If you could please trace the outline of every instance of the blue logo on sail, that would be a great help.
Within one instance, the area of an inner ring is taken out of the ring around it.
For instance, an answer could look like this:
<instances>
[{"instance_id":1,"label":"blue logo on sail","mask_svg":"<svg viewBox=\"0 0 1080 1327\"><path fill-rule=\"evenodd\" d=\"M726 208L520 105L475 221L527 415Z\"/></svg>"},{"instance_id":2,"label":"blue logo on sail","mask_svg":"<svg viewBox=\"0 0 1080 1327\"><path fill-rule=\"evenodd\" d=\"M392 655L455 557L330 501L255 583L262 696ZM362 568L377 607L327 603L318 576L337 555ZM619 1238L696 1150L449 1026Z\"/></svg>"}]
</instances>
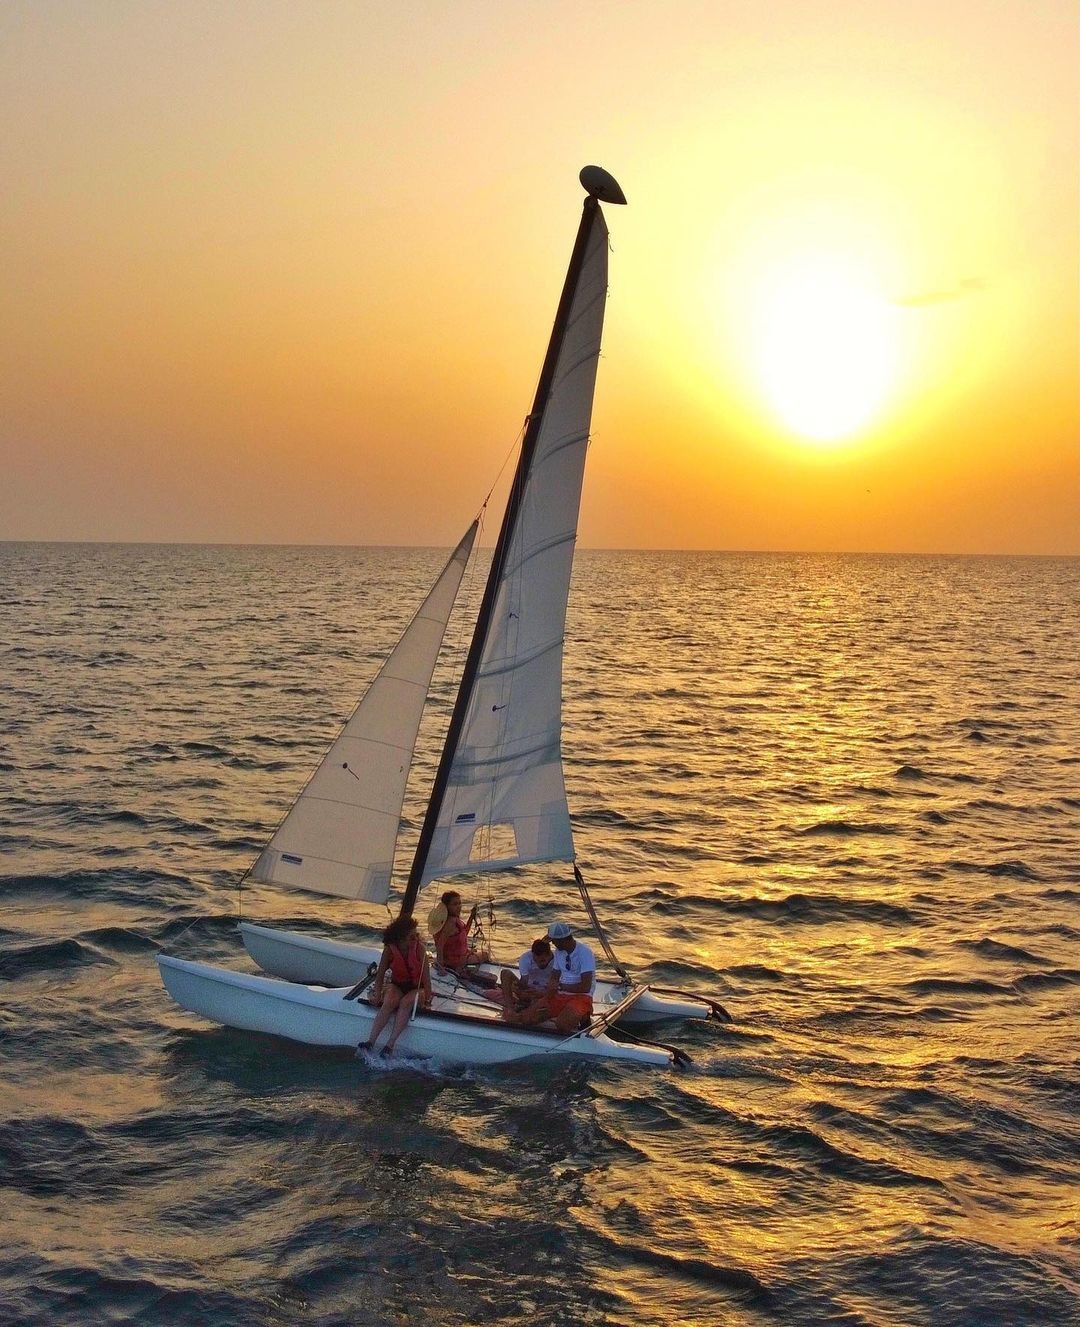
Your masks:
<instances>
[{"instance_id":1,"label":"blue logo on sail","mask_svg":"<svg viewBox=\"0 0 1080 1327\"><path fill-rule=\"evenodd\" d=\"M282 853L281 858L282 862L284 863L296 865L301 865L304 859L301 857L286 853Z\"/></svg>"},{"instance_id":2,"label":"blue logo on sail","mask_svg":"<svg viewBox=\"0 0 1080 1327\"><path fill-rule=\"evenodd\" d=\"M477 813L473 812L459 814L455 819L455 824L463 824L475 822Z\"/></svg>"}]
</instances>

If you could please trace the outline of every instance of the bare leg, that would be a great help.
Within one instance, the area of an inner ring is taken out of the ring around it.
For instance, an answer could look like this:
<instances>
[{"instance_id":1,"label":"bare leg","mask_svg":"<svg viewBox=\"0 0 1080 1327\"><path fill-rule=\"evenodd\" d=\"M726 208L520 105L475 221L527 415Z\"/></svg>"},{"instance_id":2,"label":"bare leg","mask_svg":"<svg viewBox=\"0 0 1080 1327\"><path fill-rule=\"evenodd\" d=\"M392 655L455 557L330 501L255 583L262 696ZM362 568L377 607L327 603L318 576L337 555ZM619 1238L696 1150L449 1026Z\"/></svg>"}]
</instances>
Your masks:
<instances>
[{"instance_id":1,"label":"bare leg","mask_svg":"<svg viewBox=\"0 0 1080 1327\"><path fill-rule=\"evenodd\" d=\"M363 1048L369 1050L373 1049L381 1032L389 1021L391 1016L401 1001L401 993L394 985L388 984L385 989L382 1002L375 1018L370 1034Z\"/></svg>"},{"instance_id":2,"label":"bare leg","mask_svg":"<svg viewBox=\"0 0 1080 1327\"><path fill-rule=\"evenodd\" d=\"M524 1026L532 1026L548 1020L551 1016L549 1007L546 998L542 997L528 1004L525 1009L514 1015L514 1021Z\"/></svg>"},{"instance_id":3,"label":"bare leg","mask_svg":"<svg viewBox=\"0 0 1080 1327\"><path fill-rule=\"evenodd\" d=\"M577 1030L582 1020L582 1014L570 1008L566 1008L554 1018L555 1025L559 1032L569 1034Z\"/></svg>"},{"instance_id":4,"label":"bare leg","mask_svg":"<svg viewBox=\"0 0 1080 1327\"><path fill-rule=\"evenodd\" d=\"M590 1021L590 1016L582 1013L578 1008L567 1007L554 1017L556 1028L561 1032L568 1035L587 1026Z\"/></svg>"},{"instance_id":5,"label":"bare leg","mask_svg":"<svg viewBox=\"0 0 1080 1327\"><path fill-rule=\"evenodd\" d=\"M384 1049L385 1053L391 1053L397 1040L409 1022L417 998L416 993L410 992L399 1000L395 1021L391 1034L386 1043Z\"/></svg>"},{"instance_id":6,"label":"bare leg","mask_svg":"<svg viewBox=\"0 0 1080 1327\"><path fill-rule=\"evenodd\" d=\"M511 1022L515 1016L516 1006L516 999L518 987L518 979L515 973L509 969L503 969L500 973L500 988L503 1018Z\"/></svg>"}]
</instances>

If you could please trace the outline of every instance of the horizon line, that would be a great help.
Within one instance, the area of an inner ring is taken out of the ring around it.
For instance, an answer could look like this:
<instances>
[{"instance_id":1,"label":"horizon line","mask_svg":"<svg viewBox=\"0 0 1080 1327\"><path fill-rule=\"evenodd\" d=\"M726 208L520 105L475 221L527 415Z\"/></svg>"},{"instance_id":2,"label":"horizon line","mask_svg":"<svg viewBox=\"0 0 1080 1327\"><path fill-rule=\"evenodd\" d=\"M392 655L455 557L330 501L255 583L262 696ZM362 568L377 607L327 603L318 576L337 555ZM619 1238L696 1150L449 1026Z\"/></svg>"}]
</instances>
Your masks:
<instances>
[{"instance_id":1,"label":"horizon line","mask_svg":"<svg viewBox=\"0 0 1080 1327\"><path fill-rule=\"evenodd\" d=\"M1080 549L1070 552L914 550L798 548L746 548L651 546L647 547L585 545L577 544L576 552L703 554L778 556L1013 558L1080 559ZM446 550L453 544L347 543L324 541L278 541L196 540L0 538L0 544L30 544L110 547L212 548L283 548L398 550ZM477 545L477 550L492 551L494 544Z\"/></svg>"}]
</instances>

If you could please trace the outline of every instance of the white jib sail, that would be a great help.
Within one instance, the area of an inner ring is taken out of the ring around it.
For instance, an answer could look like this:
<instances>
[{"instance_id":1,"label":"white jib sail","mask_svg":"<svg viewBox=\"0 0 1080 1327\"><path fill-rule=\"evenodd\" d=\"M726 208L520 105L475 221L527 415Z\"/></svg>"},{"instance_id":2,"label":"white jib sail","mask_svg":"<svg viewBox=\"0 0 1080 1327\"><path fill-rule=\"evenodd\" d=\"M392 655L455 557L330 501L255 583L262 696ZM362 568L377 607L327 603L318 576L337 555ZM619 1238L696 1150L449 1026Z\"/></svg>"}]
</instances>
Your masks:
<instances>
[{"instance_id":1,"label":"white jib sail","mask_svg":"<svg viewBox=\"0 0 1080 1327\"><path fill-rule=\"evenodd\" d=\"M429 594L300 795L264 849L251 873L254 879L302 890L385 903L389 895L394 852L406 785L422 713L436 661L477 530L475 521L452 555Z\"/></svg>"},{"instance_id":2,"label":"white jib sail","mask_svg":"<svg viewBox=\"0 0 1080 1327\"><path fill-rule=\"evenodd\" d=\"M562 651L566 612L607 287L608 231L601 212L597 209L559 358L477 674L422 877L423 884L438 876L499 869L523 863L574 859L561 756Z\"/></svg>"}]
</instances>

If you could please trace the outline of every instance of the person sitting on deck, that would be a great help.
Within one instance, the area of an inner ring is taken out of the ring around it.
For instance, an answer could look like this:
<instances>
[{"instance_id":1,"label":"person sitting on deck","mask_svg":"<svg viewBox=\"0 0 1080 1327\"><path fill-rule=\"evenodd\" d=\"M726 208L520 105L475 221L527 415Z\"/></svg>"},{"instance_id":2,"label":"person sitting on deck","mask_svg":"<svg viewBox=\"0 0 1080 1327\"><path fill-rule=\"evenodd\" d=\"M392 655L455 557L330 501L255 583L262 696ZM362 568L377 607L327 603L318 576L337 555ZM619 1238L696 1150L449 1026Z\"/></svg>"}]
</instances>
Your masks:
<instances>
[{"instance_id":1,"label":"person sitting on deck","mask_svg":"<svg viewBox=\"0 0 1080 1327\"><path fill-rule=\"evenodd\" d=\"M361 1048L372 1052L382 1030L394 1016L393 1028L382 1053L391 1054L398 1038L408 1023L417 1004L424 1009L431 1004L432 993L427 955L414 917L399 917L390 923L383 932L384 946L375 978L372 1002L379 1005L370 1035Z\"/></svg>"},{"instance_id":2,"label":"person sitting on deck","mask_svg":"<svg viewBox=\"0 0 1080 1327\"><path fill-rule=\"evenodd\" d=\"M549 926L547 934L555 947L554 965L558 973L558 988L546 997L546 1005L559 1031L568 1034L587 1024L593 1010L592 995L595 983L596 965L595 955L589 946L575 940L571 926L563 922L555 922Z\"/></svg>"},{"instance_id":3,"label":"person sitting on deck","mask_svg":"<svg viewBox=\"0 0 1080 1327\"><path fill-rule=\"evenodd\" d=\"M530 1023L541 1021L549 1017L545 997L555 988L558 979L551 945L545 937L533 941L530 949L520 957L517 973L510 969L503 969L499 976L504 1018L511 1022Z\"/></svg>"},{"instance_id":4,"label":"person sitting on deck","mask_svg":"<svg viewBox=\"0 0 1080 1327\"><path fill-rule=\"evenodd\" d=\"M455 891L448 891L442 894L440 904L436 905L429 916L429 925L436 947L438 965L463 977L468 966L490 961L490 953L485 949L478 950L470 947L468 937L469 925L461 918L462 904L461 895Z\"/></svg>"}]
</instances>

